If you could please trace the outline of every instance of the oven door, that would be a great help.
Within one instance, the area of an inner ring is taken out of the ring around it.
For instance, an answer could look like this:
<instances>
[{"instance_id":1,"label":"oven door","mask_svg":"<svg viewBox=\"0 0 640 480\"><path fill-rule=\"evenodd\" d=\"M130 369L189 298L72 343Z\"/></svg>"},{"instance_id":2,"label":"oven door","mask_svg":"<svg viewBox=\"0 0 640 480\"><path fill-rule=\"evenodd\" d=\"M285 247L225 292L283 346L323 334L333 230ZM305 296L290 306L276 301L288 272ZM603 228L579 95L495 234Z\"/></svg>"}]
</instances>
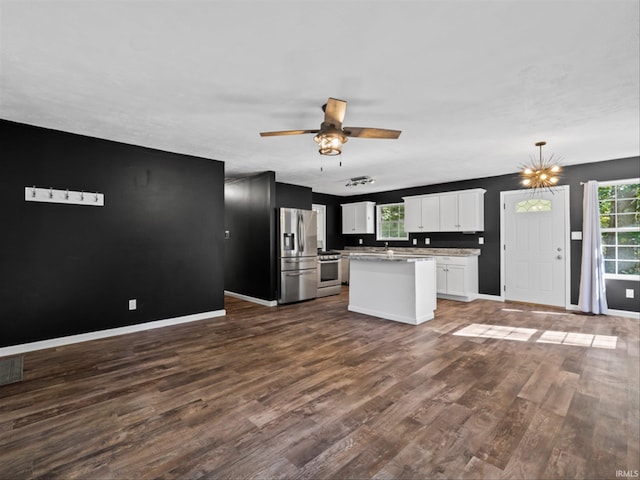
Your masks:
<instances>
[{"instance_id":1,"label":"oven door","mask_svg":"<svg viewBox=\"0 0 640 480\"><path fill-rule=\"evenodd\" d=\"M330 260L318 260L318 288L339 285L341 284L340 259Z\"/></svg>"}]
</instances>

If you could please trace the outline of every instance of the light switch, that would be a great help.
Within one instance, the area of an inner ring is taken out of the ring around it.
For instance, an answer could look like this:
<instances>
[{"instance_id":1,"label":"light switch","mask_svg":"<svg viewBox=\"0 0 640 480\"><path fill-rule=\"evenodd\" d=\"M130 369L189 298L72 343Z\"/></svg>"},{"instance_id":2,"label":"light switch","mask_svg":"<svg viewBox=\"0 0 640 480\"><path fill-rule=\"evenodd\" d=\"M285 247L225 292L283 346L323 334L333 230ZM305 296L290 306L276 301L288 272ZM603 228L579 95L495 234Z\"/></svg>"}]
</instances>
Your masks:
<instances>
[{"instance_id":1,"label":"light switch","mask_svg":"<svg viewBox=\"0 0 640 480\"><path fill-rule=\"evenodd\" d=\"M485 244L484 243L484 237L479 237L478 239L478 243L481 245Z\"/></svg>"},{"instance_id":2,"label":"light switch","mask_svg":"<svg viewBox=\"0 0 640 480\"><path fill-rule=\"evenodd\" d=\"M363 239L358 239L358 242L361 246L363 243Z\"/></svg>"},{"instance_id":3,"label":"light switch","mask_svg":"<svg viewBox=\"0 0 640 480\"><path fill-rule=\"evenodd\" d=\"M136 299L130 299L129 302L129 310L136 310L137 306L137 302Z\"/></svg>"},{"instance_id":4,"label":"light switch","mask_svg":"<svg viewBox=\"0 0 640 480\"><path fill-rule=\"evenodd\" d=\"M571 240L582 240L582 232L580 231L572 231L571 234Z\"/></svg>"},{"instance_id":5,"label":"light switch","mask_svg":"<svg viewBox=\"0 0 640 480\"><path fill-rule=\"evenodd\" d=\"M429 245L430 243L430 238L425 238L424 241L425 245Z\"/></svg>"},{"instance_id":6,"label":"light switch","mask_svg":"<svg viewBox=\"0 0 640 480\"><path fill-rule=\"evenodd\" d=\"M626 298L634 298L634 289L626 289Z\"/></svg>"},{"instance_id":7,"label":"light switch","mask_svg":"<svg viewBox=\"0 0 640 480\"><path fill-rule=\"evenodd\" d=\"M417 245L417 239L414 238L412 242L414 244L412 245Z\"/></svg>"}]
</instances>

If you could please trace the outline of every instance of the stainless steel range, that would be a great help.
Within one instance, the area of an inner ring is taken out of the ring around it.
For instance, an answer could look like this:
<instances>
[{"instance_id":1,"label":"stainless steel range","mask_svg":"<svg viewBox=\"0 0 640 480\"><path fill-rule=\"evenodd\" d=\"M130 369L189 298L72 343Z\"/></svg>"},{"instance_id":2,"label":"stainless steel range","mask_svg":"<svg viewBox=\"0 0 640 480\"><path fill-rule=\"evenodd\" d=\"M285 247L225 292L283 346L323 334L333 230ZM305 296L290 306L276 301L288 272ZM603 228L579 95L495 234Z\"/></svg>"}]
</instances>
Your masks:
<instances>
[{"instance_id":1,"label":"stainless steel range","mask_svg":"<svg viewBox=\"0 0 640 480\"><path fill-rule=\"evenodd\" d=\"M318 252L318 266L317 270L318 282L318 297L340 294L341 288L341 256L340 252L326 251L324 252Z\"/></svg>"}]
</instances>

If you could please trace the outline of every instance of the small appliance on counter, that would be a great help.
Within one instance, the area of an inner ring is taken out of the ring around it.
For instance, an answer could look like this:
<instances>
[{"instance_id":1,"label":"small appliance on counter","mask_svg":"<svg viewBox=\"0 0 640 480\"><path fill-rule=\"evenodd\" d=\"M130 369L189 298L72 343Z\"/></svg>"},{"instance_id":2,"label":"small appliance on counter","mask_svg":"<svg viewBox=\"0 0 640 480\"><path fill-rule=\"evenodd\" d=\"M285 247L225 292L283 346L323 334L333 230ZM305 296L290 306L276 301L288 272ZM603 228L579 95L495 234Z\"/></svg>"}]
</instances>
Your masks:
<instances>
[{"instance_id":1,"label":"small appliance on counter","mask_svg":"<svg viewBox=\"0 0 640 480\"><path fill-rule=\"evenodd\" d=\"M279 272L278 303L283 304L316 298L318 293L317 234L317 227L316 212L308 210L285 208L279 208L279 229L278 234L279 242Z\"/></svg>"},{"instance_id":2,"label":"small appliance on counter","mask_svg":"<svg viewBox=\"0 0 640 480\"><path fill-rule=\"evenodd\" d=\"M341 252L325 251L323 252L318 252L318 297L322 297L326 296L339 294L341 291Z\"/></svg>"}]
</instances>

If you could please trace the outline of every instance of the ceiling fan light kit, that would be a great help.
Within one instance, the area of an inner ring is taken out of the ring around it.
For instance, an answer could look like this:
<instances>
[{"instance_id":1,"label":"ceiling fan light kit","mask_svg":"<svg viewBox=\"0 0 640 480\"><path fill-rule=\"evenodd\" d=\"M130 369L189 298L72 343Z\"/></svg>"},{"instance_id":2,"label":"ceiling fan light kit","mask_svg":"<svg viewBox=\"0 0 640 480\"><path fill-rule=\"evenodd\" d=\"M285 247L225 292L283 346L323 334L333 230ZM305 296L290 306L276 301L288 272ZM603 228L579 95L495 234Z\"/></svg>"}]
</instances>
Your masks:
<instances>
[{"instance_id":1,"label":"ceiling fan light kit","mask_svg":"<svg viewBox=\"0 0 640 480\"><path fill-rule=\"evenodd\" d=\"M387 139L397 139L402 131L385 129L362 127L342 127L346 108L346 101L330 98L322 108L324 112L324 121L322 122L319 130L296 130L265 132L259 134L264 137L273 136L294 135L311 133L315 134L314 139L319 146L319 154L329 156L340 155L342 151L342 145L348 141L348 137L372 138Z\"/></svg>"},{"instance_id":2,"label":"ceiling fan light kit","mask_svg":"<svg viewBox=\"0 0 640 480\"><path fill-rule=\"evenodd\" d=\"M520 174L522 179L521 183L524 187L529 188L534 190L547 188L551 190L552 187L557 185L560 177L561 168L558 162L553 162L553 154L549 159L545 160L542 155L542 147L547 143L543 141L535 143L535 146L539 147L540 151L539 159L532 158L530 162L523 167Z\"/></svg>"},{"instance_id":3,"label":"ceiling fan light kit","mask_svg":"<svg viewBox=\"0 0 640 480\"><path fill-rule=\"evenodd\" d=\"M319 153L323 155L330 155L328 156L339 155L342 153L342 145L348 141L348 139L340 130L331 128L326 131L319 133L314 136L314 140L319 144Z\"/></svg>"}]
</instances>

